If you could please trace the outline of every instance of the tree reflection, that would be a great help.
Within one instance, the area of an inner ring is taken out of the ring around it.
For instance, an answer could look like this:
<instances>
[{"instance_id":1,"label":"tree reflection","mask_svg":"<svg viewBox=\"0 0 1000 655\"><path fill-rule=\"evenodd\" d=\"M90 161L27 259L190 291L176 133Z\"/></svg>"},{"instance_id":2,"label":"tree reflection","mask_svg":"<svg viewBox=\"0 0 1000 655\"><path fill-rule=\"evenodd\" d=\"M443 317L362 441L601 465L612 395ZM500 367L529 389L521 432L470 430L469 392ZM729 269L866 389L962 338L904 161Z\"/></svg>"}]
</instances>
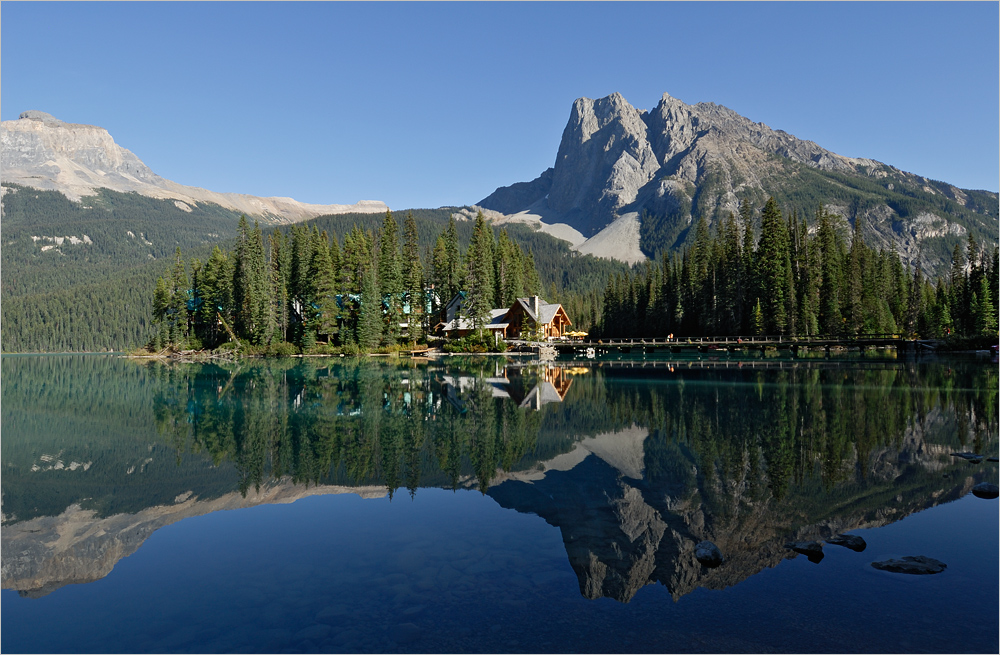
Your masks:
<instances>
[{"instance_id":1,"label":"tree reflection","mask_svg":"<svg viewBox=\"0 0 1000 655\"><path fill-rule=\"evenodd\" d=\"M388 366L364 360L347 360L330 367L329 362L246 362L231 366L185 364L152 366L153 375L161 381L153 406L160 435L178 452L206 453L216 466L227 460L239 471L241 493L259 489L269 479L287 476L296 483L382 484L392 497L401 485L414 495L426 470L434 479L444 476L453 489L471 479L485 494L497 470L510 470L532 450L540 424L524 417L529 411L494 395L494 386L487 382L490 370ZM444 380L458 381L460 389Z\"/></svg>"},{"instance_id":2,"label":"tree reflection","mask_svg":"<svg viewBox=\"0 0 1000 655\"><path fill-rule=\"evenodd\" d=\"M227 460L239 471L240 491L257 490L270 478L288 477L297 483L381 484L393 495L402 486L413 496L419 486L476 486L485 494L499 471L530 470L591 435L639 426L649 431L642 452L646 483L682 490L702 487L705 503L724 515L733 511L733 497L713 499L711 488L739 488L749 500L764 493L780 501L791 489L816 478L826 490L847 482L862 483L875 472L869 460L885 448L897 448L933 420L955 426L946 446L983 452L996 445L997 371L991 367L862 364L844 367L805 363L793 368L693 368L665 376L659 371L625 372L611 368L571 369L566 367L512 368L488 361L398 366L363 359L244 362L230 366L183 364L151 367L161 383L153 408L161 435L179 452L206 453L216 466Z\"/></svg>"}]
</instances>

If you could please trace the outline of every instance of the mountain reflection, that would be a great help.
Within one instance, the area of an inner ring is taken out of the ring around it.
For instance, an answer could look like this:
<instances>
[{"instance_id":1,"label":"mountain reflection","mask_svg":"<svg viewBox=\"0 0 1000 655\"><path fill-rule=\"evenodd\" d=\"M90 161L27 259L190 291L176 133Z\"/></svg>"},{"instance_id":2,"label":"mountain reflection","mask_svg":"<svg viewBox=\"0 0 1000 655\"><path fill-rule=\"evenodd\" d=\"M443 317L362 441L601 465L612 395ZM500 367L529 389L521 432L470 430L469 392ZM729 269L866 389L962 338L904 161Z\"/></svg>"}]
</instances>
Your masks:
<instances>
[{"instance_id":1,"label":"mountain reflection","mask_svg":"<svg viewBox=\"0 0 1000 655\"><path fill-rule=\"evenodd\" d=\"M3 585L34 595L108 574L117 559L86 566L87 552L130 554L155 529L187 515L266 502L284 502L313 493L417 493L419 487L476 488L506 508L537 515L559 529L585 598L611 597L626 603L644 584L662 583L676 599L698 587L728 587L793 554L781 544L894 522L912 512L965 495L976 482L997 476L995 463L976 465L949 456L955 449L995 455L997 447L997 368L974 363L924 364L868 361L681 362L652 365L517 365L506 360L449 358L442 363L385 364L369 359L242 360L231 365L74 361L66 371L56 359L4 361ZM719 569L705 569L694 559L694 545L708 538L727 556ZM44 535L65 534L69 523L80 526L77 549L58 553L45 545ZM61 429L70 434L93 432L89 448L55 438ZM135 440L150 414L156 443ZM120 538L118 524L131 545L111 548L91 540ZM53 478L56 463L66 470L75 477ZM96 404L101 418L84 416Z\"/></svg>"}]
</instances>

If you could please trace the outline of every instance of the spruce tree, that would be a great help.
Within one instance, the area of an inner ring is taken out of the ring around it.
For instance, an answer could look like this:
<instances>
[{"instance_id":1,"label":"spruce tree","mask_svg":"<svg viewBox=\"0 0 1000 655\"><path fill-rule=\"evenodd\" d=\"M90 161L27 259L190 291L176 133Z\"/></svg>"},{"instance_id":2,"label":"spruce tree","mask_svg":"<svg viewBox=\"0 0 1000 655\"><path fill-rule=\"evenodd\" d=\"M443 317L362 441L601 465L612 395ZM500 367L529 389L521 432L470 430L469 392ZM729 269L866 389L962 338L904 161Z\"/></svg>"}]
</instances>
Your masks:
<instances>
[{"instance_id":1,"label":"spruce tree","mask_svg":"<svg viewBox=\"0 0 1000 655\"><path fill-rule=\"evenodd\" d=\"M391 212L387 211L378 237L378 277L381 295L387 308L385 314L386 325L384 330L383 337L388 344L392 345L398 342L400 334L399 326L402 318L402 305L401 298L403 290L403 282L402 269L400 261L398 226Z\"/></svg>"},{"instance_id":2,"label":"spruce tree","mask_svg":"<svg viewBox=\"0 0 1000 655\"><path fill-rule=\"evenodd\" d=\"M490 311L494 306L494 242L492 229L487 225L481 211L478 212L476 221L466 260L468 266L465 287L467 293L464 311L473 322L476 329L480 330L489 322Z\"/></svg>"},{"instance_id":3,"label":"spruce tree","mask_svg":"<svg viewBox=\"0 0 1000 655\"><path fill-rule=\"evenodd\" d=\"M338 306L336 301L337 291L329 245L326 237L314 229L313 240L313 254L309 266L310 290L309 305L312 318L306 327L316 333L316 338L325 337L329 343L337 333Z\"/></svg>"},{"instance_id":4,"label":"spruce tree","mask_svg":"<svg viewBox=\"0 0 1000 655\"><path fill-rule=\"evenodd\" d=\"M758 298L763 300L764 325L766 331L781 334L786 333L788 320L786 302L787 285L786 268L789 260L788 251L789 247L787 229L775 200L772 196L767 202L762 212L761 223L761 234L757 250L758 276Z\"/></svg>"},{"instance_id":5,"label":"spruce tree","mask_svg":"<svg viewBox=\"0 0 1000 655\"><path fill-rule=\"evenodd\" d=\"M409 314L407 318L410 342L415 343L423 339L423 325L425 310L423 270L421 265L417 225L412 213L408 212L404 224L403 254L402 259L404 296L409 307Z\"/></svg>"},{"instance_id":6,"label":"spruce tree","mask_svg":"<svg viewBox=\"0 0 1000 655\"><path fill-rule=\"evenodd\" d=\"M384 325L382 300L377 277L377 269L373 261L366 269L362 270L361 279L362 284L359 313L356 332L357 343L363 352L373 352L378 346L382 339Z\"/></svg>"},{"instance_id":7,"label":"spruce tree","mask_svg":"<svg viewBox=\"0 0 1000 655\"><path fill-rule=\"evenodd\" d=\"M825 335L840 335L843 329L843 319L840 307L841 279L842 268L840 247L836 233L831 222L831 216L821 207L819 211L819 226L817 234L820 276L819 291L819 331Z\"/></svg>"},{"instance_id":8,"label":"spruce tree","mask_svg":"<svg viewBox=\"0 0 1000 655\"><path fill-rule=\"evenodd\" d=\"M170 343L179 344L187 337L189 285L180 247L176 247L175 260L171 276L170 291L170 298L167 309L169 337Z\"/></svg>"}]
</instances>

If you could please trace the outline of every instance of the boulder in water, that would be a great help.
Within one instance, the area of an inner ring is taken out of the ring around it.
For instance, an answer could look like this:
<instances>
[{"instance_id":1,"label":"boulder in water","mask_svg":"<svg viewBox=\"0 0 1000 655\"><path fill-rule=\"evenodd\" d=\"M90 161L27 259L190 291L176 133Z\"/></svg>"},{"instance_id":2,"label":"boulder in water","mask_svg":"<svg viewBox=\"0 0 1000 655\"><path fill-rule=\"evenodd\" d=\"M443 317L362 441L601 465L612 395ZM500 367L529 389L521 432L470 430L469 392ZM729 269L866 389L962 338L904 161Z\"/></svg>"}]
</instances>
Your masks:
<instances>
[{"instance_id":1,"label":"boulder in water","mask_svg":"<svg viewBox=\"0 0 1000 655\"><path fill-rule=\"evenodd\" d=\"M799 542L788 542L784 544L784 547L805 555L812 563L817 563L823 559L824 555L821 543L814 541L801 541Z\"/></svg>"},{"instance_id":2,"label":"boulder in water","mask_svg":"<svg viewBox=\"0 0 1000 655\"><path fill-rule=\"evenodd\" d=\"M837 535L832 537L825 539L826 543L842 546L850 549L856 552L861 552L865 550L867 545L864 539L855 535Z\"/></svg>"},{"instance_id":3,"label":"boulder in water","mask_svg":"<svg viewBox=\"0 0 1000 655\"><path fill-rule=\"evenodd\" d=\"M975 485L972 489L972 493L979 498L990 499L996 499L1000 494L1000 488L995 484L984 482Z\"/></svg>"},{"instance_id":4,"label":"boulder in water","mask_svg":"<svg viewBox=\"0 0 1000 655\"><path fill-rule=\"evenodd\" d=\"M939 573L946 569L947 565L935 559L924 556L908 556L898 559L893 559L877 562L872 562L871 566L877 569L897 573L901 573L918 575Z\"/></svg>"},{"instance_id":5,"label":"boulder in water","mask_svg":"<svg viewBox=\"0 0 1000 655\"><path fill-rule=\"evenodd\" d=\"M698 543L696 546L695 555L696 559L703 565L710 568L715 568L722 564L724 560L722 553L714 543L706 540Z\"/></svg>"}]
</instances>

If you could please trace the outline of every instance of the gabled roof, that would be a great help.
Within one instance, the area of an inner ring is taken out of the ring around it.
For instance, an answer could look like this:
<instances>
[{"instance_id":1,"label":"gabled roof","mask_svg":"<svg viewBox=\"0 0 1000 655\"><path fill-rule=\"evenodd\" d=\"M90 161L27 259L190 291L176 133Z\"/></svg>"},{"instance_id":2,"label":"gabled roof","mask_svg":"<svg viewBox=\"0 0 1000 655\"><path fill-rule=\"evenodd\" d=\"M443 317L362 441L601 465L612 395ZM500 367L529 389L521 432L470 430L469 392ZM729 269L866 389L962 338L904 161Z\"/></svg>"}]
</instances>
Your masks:
<instances>
[{"instance_id":1,"label":"gabled roof","mask_svg":"<svg viewBox=\"0 0 1000 655\"><path fill-rule=\"evenodd\" d=\"M536 316L533 309L531 298L518 298L517 302L521 304L528 316L538 323L543 324L551 323L554 319L556 314L561 306L559 303L546 303L540 299L539 304L539 315Z\"/></svg>"}]
</instances>

